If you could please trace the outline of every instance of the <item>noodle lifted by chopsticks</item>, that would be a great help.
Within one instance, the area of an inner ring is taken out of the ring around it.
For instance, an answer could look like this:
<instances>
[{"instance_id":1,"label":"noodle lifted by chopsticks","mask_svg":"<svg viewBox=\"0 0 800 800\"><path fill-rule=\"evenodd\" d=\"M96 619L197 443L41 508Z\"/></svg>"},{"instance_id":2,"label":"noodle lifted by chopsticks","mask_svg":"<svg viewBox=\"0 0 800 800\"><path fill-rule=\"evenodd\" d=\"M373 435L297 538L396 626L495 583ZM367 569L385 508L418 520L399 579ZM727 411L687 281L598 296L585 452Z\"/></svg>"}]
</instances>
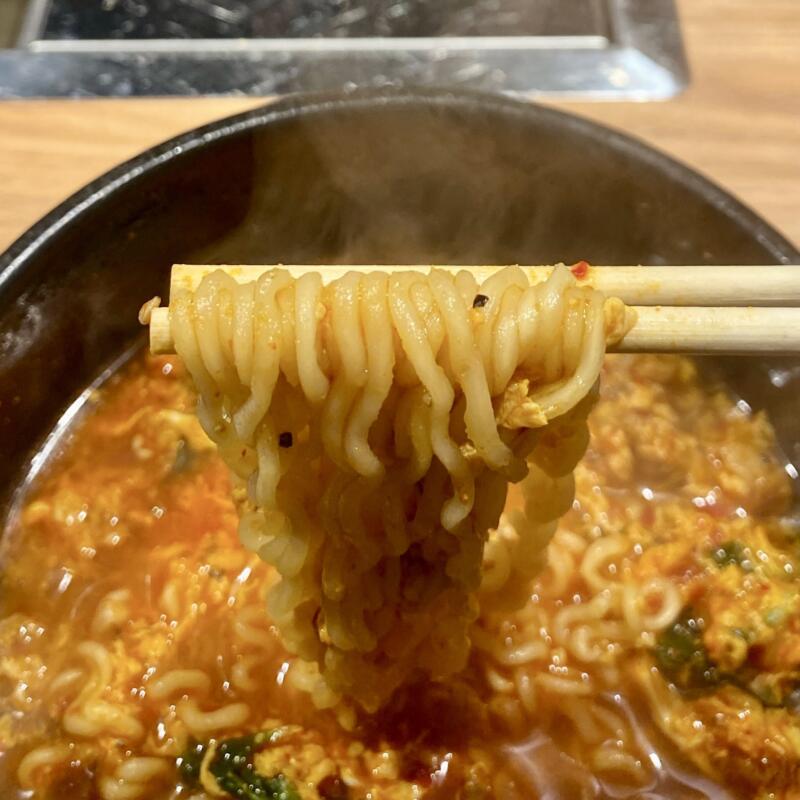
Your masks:
<instances>
[{"instance_id":1,"label":"noodle lifted by chopsticks","mask_svg":"<svg viewBox=\"0 0 800 800\"><path fill-rule=\"evenodd\" d=\"M523 598L560 516L573 500L572 471L588 443L586 420L605 349L607 327L624 307L588 287L579 287L567 269L560 266L545 282L531 286L521 269L505 268L478 287L470 272L349 273L324 288L318 272L294 279L278 268L242 285L220 270L207 276L195 292L181 291L171 298L170 322L175 345L199 389L199 418L233 472L247 482L248 498L242 510L240 533L243 543L276 568L281 580L269 591L269 610L289 650L318 665L321 678L313 694L318 705L331 705L343 694L370 710L378 708L397 686L421 672L438 678L463 668L468 652L468 630L480 607L511 605ZM510 480L530 483L526 507L497 527Z\"/></svg>"}]
</instances>

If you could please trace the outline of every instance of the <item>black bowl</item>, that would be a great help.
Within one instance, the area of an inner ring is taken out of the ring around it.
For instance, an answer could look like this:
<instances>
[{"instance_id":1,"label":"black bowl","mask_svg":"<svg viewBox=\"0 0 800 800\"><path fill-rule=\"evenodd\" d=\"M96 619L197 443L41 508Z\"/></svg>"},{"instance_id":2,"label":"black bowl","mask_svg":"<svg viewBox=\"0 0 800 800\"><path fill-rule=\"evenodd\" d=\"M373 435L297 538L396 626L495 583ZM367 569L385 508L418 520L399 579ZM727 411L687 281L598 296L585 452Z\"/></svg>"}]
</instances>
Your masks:
<instances>
[{"instance_id":1,"label":"black bowl","mask_svg":"<svg viewBox=\"0 0 800 800\"><path fill-rule=\"evenodd\" d=\"M800 253L756 215L696 173L635 140L576 117L495 96L441 91L394 91L292 98L201 128L148 151L88 185L29 230L0 259L0 435L4 456L0 464L0 500L7 500L29 460L70 400L141 334L135 318L140 303L165 289L169 268L174 262L353 263L548 263L583 259L607 264L723 264L800 263ZM753 361L720 362L749 403L769 408L789 457L799 456L800 418L795 414L797 363L784 359Z\"/></svg>"}]
</instances>

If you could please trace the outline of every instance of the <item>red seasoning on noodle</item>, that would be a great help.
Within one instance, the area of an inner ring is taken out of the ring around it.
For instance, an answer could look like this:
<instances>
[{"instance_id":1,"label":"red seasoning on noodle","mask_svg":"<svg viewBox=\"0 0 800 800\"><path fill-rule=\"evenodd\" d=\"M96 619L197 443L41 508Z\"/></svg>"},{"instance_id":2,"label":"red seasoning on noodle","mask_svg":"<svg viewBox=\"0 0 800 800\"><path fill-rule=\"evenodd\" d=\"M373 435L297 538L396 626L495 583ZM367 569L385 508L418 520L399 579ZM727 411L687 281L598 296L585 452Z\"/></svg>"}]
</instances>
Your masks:
<instances>
[{"instance_id":1,"label":"red seasoning on noodle","mask_svg":"<svg viewBox=\"0 0 800 800\"><path fill-rule=\"evenodd\" d=\"M570 270L575 278L579 280L585 279L587 277L590 265L586 260L582 260L577 262L570 267Z\"/></svg>"}]
</instances>

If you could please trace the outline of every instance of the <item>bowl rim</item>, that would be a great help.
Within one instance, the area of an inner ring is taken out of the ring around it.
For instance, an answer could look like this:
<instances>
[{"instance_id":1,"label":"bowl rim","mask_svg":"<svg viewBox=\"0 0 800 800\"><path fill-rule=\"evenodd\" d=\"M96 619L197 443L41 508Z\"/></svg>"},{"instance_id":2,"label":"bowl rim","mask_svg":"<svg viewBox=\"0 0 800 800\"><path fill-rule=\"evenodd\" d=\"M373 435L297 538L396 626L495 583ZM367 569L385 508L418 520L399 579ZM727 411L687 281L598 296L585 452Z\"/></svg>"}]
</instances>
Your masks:
<instances>
[{"instance_id":1,"label":"bowl rim","mask_svg":"<svg viewBox=\"0 0 800 800\"><path fill-rule=\"evenodd\" d=\"M311 118L333 111L394 107L435 107L454 110L490 110L502 115L529 119L602 143L609 148L658 171L703 199L749 233L770 252L777 263L800 264L800 252L788 239L756 212L708 177L639 138L573 113L504 95L460 89L383 88L289 95L253 109L219 119L187 131L143 151L100 175L66 198L19 236L0 256L0 303L22 274L27 263L35 259L40 251L88 212L137 179L188 153L242 133L296 118Z\"/></svg>"}]
</instances>

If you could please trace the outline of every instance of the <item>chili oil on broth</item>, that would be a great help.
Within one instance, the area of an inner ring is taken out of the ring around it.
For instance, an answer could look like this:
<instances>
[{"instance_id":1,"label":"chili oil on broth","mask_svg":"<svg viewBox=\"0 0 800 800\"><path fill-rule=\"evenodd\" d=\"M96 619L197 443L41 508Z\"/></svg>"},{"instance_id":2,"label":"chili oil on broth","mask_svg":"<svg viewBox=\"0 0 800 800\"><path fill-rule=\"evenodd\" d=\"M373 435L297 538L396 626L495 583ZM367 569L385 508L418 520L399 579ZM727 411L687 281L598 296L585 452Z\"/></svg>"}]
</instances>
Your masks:
<instances>
[{"instance_id":1,"label":"chili oil on broth","mask_svg":"<svg viewBox=\"0 0 800 800\"><path fill-rule=\"evenodd\" d=\"M253 769L270 778L282 774L303 798L519 797L564 796L726 797L736 788L748 796L797 797L798 721L792 710L792 678L800 662L794 547L778 517L789 501L788 478L773 454L773 434L764 418L741 411L720 388L702 384L689 361L676 358L608 357L601 396L591 416L592 443L576 474L576 499L549 549L549 562L522 610L485 613L474 627L472 663L455 681L403 690L374 718L359 717L350 708L317 709L304 691L306 667L286 654L264 611L264 592L275 575L238 543L236 506L230 478L193 416L194 398L175 360L142 356L106 384L92 413L73 430L60 454L30 491L4 541L0 637L0 785L19 796L112 798L203 796L203 786L183 763L189 744L266 731L272 733L253 755Z\"/></svg>"}]
</instances>

